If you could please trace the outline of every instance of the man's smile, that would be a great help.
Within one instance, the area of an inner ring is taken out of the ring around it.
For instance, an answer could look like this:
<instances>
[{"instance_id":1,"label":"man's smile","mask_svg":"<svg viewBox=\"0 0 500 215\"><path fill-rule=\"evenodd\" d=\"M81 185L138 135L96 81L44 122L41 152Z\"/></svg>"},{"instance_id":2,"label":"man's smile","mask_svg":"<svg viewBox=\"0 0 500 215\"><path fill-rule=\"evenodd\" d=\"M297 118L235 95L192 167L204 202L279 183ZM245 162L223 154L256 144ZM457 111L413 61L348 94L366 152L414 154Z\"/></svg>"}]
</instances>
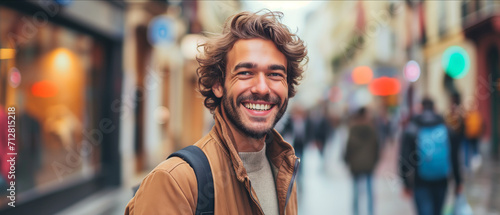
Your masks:
<instances>
[{"instance_id":1,"label":"man's smile","mask_svg":"<svg viewBox=\"0 0 500 215\"><path fill-rule=\"evenodd\" d=\"M270 103L252 102L244 102L246 103L242 103L244 107L248 108L247 109L259 111L266 111L271 109L274 105Z\"/></svg>"},{"instance_id":2,"label":"man's smile","mask_svg":"<svg viewBox=\"0 0 500 215\"><path fill-rule=\"evenodd\" d=\"M249 115L251 117L255 120L257 119L253 117L257 117L261 118L257 121L261 121L266 119L261 117L267 117L271 116L270 113L275 109L276 105L276 104L270 102L262 101L243 101L240 103Z\"/></svg>"}]
</instances>

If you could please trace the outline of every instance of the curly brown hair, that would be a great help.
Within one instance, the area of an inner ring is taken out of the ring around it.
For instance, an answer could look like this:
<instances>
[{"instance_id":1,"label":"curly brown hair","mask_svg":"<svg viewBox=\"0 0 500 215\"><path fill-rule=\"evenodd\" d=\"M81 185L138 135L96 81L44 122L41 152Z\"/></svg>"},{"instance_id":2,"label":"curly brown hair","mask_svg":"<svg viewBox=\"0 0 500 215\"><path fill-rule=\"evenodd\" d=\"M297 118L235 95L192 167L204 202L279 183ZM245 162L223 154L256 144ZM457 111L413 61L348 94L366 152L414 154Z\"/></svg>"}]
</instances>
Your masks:
<instances>
[{"instance_id":1,"label":"curly brown hair","mask_svg":"<svg viewBox=\"0 0 500 215\"><path fill-rule=\"evenodd\" d=\"M222 34L216 35L204 44L198 45L204 49L203 56L197 58L200 67L197 69L198 81L198 91L205 97L204 104L212 113L221 103L221 98L217 98L212 90L212 86L217 84L224 85L227 61L227 54L232 48L235 42L241 39L250 39L259 38L272 41L277 46L278 50L284 54L287 60L287 72L288 94L290 98L294 96L296 92L295 88L299 83L302 78L303 68L308 60L306 48L303 41L295 34L291 33L287 26L279 22L283 16L283 13L266 10L264 14L260 15L260 11L255 13L247 12L241 12L229 18L226 22L223 29ZM300 63L305 60L304 64Z\"/></svg>"}]
</instances>

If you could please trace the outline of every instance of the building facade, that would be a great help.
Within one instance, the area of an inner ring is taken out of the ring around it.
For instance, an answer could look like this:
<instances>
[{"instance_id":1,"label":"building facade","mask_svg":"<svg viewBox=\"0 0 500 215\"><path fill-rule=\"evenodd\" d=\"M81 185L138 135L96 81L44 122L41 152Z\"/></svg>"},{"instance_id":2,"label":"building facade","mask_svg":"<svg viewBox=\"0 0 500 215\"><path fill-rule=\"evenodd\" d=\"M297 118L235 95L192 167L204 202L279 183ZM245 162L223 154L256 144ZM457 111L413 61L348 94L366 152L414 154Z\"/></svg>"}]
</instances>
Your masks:
<instances>
[{"instance_id":1,"label":"building facade","mask_svg":"<svg viewBox=\"0 0 500 215\"><path fill-rule=\"evenodd\" d=\"M106 187L117 187L120 183L120 173L119 134L120 126L118 113L111 108L114 101L120 99L120 91L122 83L121 48L123 37L123 4L119 2L43 1L1 1L0 6L0 100L1 112L15 107L15 147L7 150L16 153L15 179L7 178L6 172L2 171L3 182L15 183L15 208L7 205L7 201L12 201L5 197L0 200L0 214L52 214L62 208ZM2 158L0 163L6 162L6 151L2 149ZM3 183L1 194L8 195ZM7 146L6 139L1 139L1 146ZM94 16L86 15L90 10Z\"/></svg>"}]
</instances>

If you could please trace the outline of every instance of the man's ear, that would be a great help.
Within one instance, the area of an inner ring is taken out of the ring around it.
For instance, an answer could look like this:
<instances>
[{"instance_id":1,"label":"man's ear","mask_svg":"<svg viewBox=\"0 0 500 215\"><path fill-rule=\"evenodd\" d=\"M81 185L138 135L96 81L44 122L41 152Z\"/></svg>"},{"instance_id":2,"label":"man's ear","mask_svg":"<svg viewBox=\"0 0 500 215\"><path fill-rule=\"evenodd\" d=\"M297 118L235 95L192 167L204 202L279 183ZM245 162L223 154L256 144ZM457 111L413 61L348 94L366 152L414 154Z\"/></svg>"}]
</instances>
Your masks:
<instances>
[{"instance_id":1,"label":"man's ear","mask_svg":"<svg viewBox=\"0 0 500 215\"><path fill-rule=\"evenodd\" d=\"M223 88L220 83L216 83L218 84L214 84L212 87L212 90L217 98L222 98L223 94Z\"/></svg>"}]
</instances>

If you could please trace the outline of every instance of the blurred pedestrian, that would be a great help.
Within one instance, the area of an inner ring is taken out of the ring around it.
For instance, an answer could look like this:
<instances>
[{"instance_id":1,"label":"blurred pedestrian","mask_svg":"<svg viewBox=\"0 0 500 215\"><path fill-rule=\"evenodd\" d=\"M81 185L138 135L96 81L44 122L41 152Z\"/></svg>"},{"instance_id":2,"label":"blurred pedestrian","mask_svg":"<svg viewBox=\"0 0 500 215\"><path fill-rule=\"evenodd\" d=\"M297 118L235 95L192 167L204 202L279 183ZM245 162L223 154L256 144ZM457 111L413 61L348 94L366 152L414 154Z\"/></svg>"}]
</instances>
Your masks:
<instances>
[{"instance_id":1,"label":"blurred pedestrian","mask_svg":"<svg viewBox=\"0 0 500 215\"><path fill-rule=\"evenodd\" d=\"M434 104L432 100L425 97L422 101L422 112L414 117L407 126L404 131L402 138L401 148L400 167L401 175L404 182L404 192L405 196L414 198L418 215L441 215L446 196L449 178L453 175L455 183L455 193L458 194L462 191L461 179L458 159L460 140L453 136L453 132L446 126L444 118L437 114L434 109Z\"/></svg>"},{"instance_id":2,"label":"blurred pedestrian","mask_svg":"<svg viewBox=\"0 0 500 215\"><path fill-rule=\"evenodd\" d=\"M291 145L284 141L274 127L285 112L289 99L295 95L295 88L303 73L302 60L306 60L307 50L302 40L281 23L282 13L267 11L260 13L241 12L232 17L224 26L222 34L209 40L204 45L204 54L197 59L200 65L197 71L200 92L205 98L204 103L214 116L215 124L211 131L190 148L197 147L205 154L209 164L214 185L202 184L204 189L199 189L197 177L199 172L195 172L187 162L178 157L168 159L160 164L146 176L135 195L128 203L125 214L232 214L245 214L296 215L298 211L295 179L300 161L296 156ZM199 210L207 206L209 202L213 202L214 209L209 211ZM197 194L206 190L212 190L206 195Z\"/></svg>"},{"instance_id":3,"label":"blurred pedestrian","mask_svg":"<svg viewBox=\"0 0 500 215\"><path fill-rule=\"evenodd\" d=\"M446 125L447 125L450 131L452 140L453 142L457 142L461 144L464 143L465 137L464 110L461 105L461 98L459 93L457 92L453 92L450 98L450 107L448 112L446 113L445 118Z\"/></svg>"},{"instance_id":4,"label":"blurred pedestrian","mask_svg":"<svg viewBox=\"0 0 500 215\"><path fill-rule=\"evenodd\" d=\"M289 117L284 126L282 131L280 132L283 136L291 134L292 140L292 145L294 148L296 156L302 159L304 149L309 141L310 135L307 133L310 132L310 122L308 119L308 115L306 110L302 106L298 105L294 105L291 111L290 117Z\"/></svg>"},{"instance_id":5,"label":"blurred pedestrian","mask_svg":"<svg viewBox=\"0 0 500 215\"><path fill-rule=\"evenodd\" d=\"M309 128L310 132L309 133L311 142L316 145L321 155L324 157L324 151L327 139L331 133L332 128L330 124L327 110L327 106L326 101L322 101L321 103L310 112L309 120L310 124Z\"/></svg>"},{"instance_id":6,"label":"blurred pedestrian","mask_svg":"<svg viewBox=\"0 0 500 215\"><path fill-rule=\"evenodd\" d=\"M466 113L464 121L465 129L465 134L466 144L464 156L466 166L474 170L480 166L481 162L481 156L479 152L479 141L485 129L485 125L481 113L477 109L477 105L472 105Z\"/></svg>"},{"instance_id":7,"label":"blurred pedestrian","mask_svg":"<svg viewBox=\"0 0 500 215\"><path fill-rule=\"evenodd\" d=\"M391 139L392 131L391 122L388 108L387 106L383 106L380 111L375 118L375 123L376 125L379 138L379 142L381 146L380 148L384 148L386 145L388 141L389 143Z\"/></svg>"},{"instance_id":8,"label":"blurred pedestrian","mask_svg":"<svg viewBox=\"0 0 500 215\"><path fill-rule=\"evenodd\" d=\"M360 199L367 199L367 206L368 214L371 215L374 213L373 199L372 176L379 157L379 138L372 122L368 117L366 108L363 107L358 110L350 123L349 133L344 158L350 170L353 177L353 189L354 193L353 197L353 214L356 215L360 214L360 210L365 207L360 206Z\"/></svg>"},{"instance_id":9,"label":"blurred pedestrian","mask_svg":"<svg viewBox=\"0 0 500 215\"><path fill-rule=\"evenodd\" d=\"M292 109L290 116L286 122L280 134L284 136L291 135L291 139L292 145L295 151L295 155L300 158L302 163L301 168L299 172L297 180L298 186L298 193L300 199L301 197L302 189L304 186L303 175L304 177L304 159L303 161L304 150L309 142L310 138L310 122L308 119L308 114L306 109L299 104L295 104Z\"/></svg>"}]
</instances>

